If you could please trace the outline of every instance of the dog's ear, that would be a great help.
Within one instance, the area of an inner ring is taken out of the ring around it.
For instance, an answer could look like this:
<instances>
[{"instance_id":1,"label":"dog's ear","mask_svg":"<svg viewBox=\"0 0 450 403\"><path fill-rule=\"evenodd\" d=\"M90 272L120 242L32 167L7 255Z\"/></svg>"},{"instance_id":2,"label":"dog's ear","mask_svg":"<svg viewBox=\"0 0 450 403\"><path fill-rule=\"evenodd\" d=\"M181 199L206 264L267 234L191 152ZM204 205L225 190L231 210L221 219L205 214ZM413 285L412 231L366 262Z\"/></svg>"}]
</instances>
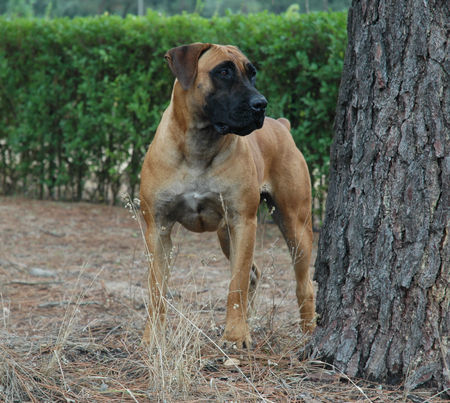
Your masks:
<instances>
[{"instance_id":1,"label":"dog's ear","mask_svg":"<svg viewBox=\"0 0 450 403\"><path fill-rule=\"evenodd\" d=\"M212 45L208 43L194 43L189 45L185 45L170 49L165 55L165 59L167 60L171 70L182 86L185 91L190 88L194 81L197 73L197 68L198 60L203 52L207 51Z\"/></svg>"}]
</instances>

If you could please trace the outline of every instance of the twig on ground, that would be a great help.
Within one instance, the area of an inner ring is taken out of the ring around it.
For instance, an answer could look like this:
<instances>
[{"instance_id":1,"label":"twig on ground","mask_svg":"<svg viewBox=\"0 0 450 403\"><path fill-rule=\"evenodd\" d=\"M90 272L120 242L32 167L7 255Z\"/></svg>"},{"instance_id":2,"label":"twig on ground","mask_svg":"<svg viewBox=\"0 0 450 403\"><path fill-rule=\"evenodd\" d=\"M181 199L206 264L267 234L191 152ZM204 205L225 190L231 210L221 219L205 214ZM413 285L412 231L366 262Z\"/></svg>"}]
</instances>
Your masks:
<instances>
[{"instance_id":1,"label":"twig on ground","mask_svg":"<svg viewBox=\"0 0 450 403\"><path fill-rule=\"evenodd\" d=\"M12 285L14 284L19 285L38 286L48 285L57 284L62 284L63 282L64 281L60 281L54 280L56 281L32 281L18 280L14 280L4 284L7 285Z\"/></svg>"},{"instance_id":2,"label":"twig on ground","mask_svg":"<svg viewBox=\"0 0 450 403\"><path fill-rule=\"evenodd\" d=\"M103 305L101 302L97 301L82 301L78 302L70 300L66 300L62 301L51 301L44 303L39 304L37 308L46 308L62 306L73 305L85 306L88 305L97 305L101 306Z\"/></svg>"}]
</instances>

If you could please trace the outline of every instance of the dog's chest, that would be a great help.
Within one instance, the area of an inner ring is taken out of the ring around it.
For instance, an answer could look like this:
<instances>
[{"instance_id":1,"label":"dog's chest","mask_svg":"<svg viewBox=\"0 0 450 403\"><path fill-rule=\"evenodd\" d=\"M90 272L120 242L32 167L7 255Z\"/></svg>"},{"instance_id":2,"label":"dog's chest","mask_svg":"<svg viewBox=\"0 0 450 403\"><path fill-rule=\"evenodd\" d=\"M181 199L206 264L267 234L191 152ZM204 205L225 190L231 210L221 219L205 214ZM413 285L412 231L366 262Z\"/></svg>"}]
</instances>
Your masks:
<instances>
[{"instance_id":1,"label":"dog's chest","mask_svg":"<svg viewBox=\"0 0 450 403\"><path fill-rule=\"evenodd\" d=\"M185 175L176 181L162 194L160 207L163 211L163 215L171 221L180 223L189 230L196 232L212 231L216 231L220 225L223 217L224 207L224 202L222 194L222 188L212 179L199 175L199 176L195 175Z\"/></svg>"}]
</instances>

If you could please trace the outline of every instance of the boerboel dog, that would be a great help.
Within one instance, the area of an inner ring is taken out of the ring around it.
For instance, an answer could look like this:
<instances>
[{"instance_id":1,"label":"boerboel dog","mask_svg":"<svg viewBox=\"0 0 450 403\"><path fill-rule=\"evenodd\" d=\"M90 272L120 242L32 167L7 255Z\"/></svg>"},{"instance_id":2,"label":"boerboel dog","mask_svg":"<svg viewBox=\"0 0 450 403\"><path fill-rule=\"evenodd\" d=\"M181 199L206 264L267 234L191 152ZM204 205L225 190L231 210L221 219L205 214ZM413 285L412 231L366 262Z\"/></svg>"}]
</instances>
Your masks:
<instances>
[{"instance_id":1,"label":"boerboel dog","mask_svg":"<svg viewBox=\"0 0 450 403\"><path fill-rule=\"evenodd\" d=\"M170 49L165 56L171 70L176 77L170 104L163 115L155 136L148 150L142 167L140 193L142 213L146 223L146 241L150 257L148 281L149 293L149 316L143 338L144 342L150 342L152 324L164 324L166 308L165 296L172 256L171 230L176 222L193 232L216 231L224 254L230 260L231 278L228 293L223 341L235 343L238 348L249 347L251 340L247 319L247 306L255 291L260 271L253 261L257 221L257 210L261 201L266 200L286 241L292 257L297 285L296 290L303 331L311 331L314 327L315 305L313 288L309 271L312 242L311 203L311 186L307 165L301 152L297 149L290 132L290 122L283 118L276 120L264 116L268 100L255 88L256 69L237 47L204 43L195 43Z\"/></svg>"}]
</instances>

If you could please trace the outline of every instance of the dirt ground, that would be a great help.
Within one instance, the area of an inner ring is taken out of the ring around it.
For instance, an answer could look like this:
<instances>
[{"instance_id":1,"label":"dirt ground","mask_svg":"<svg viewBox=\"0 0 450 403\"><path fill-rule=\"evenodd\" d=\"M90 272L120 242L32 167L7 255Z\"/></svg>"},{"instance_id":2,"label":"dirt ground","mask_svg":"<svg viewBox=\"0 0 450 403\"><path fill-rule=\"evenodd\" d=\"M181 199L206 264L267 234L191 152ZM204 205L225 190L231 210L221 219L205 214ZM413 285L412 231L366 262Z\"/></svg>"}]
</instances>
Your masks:
<instances>
[{"instance_id":1,"label":"dirt ground","mask_svg":"<svg viewBox=\"0 0 450 403\"><path fill-rule=\"evenodd\" d=\"M192 234L179 227L174 230L175 260L171 274L168 299L170 306L166 339L148 350L139 345L146 312L146 276L147 260L139 221L126 208L82 203L63 203L0 197L0 401L231 401L414 401L442 401L429 390L410 392L349 378L319 362L298 360L298 349L305 340L299 329L299 320L295 297L294 278L287 249L277 228L266 219L259 227L255 258L263 273L255 305L255 312L250 320L253 342L253 350L224 352L216 345L223 330L226 296L229 279L228 263L223 256L214 233Z\"/></svg>"},{"instance_id":2,"label":"dirt ground","mask_svg":"<svg viewBox=\"0 0 450 403\"><path fill-rule=\"evenodd\" d=\"M29 304L37 310L29 313L27 320L13 327L13 313L10 318L10 330L31 332L28 326L37 314L43 327L42 317L48 316L56 320L54 308L64 307L73 295L76 287L84 289L82 303L98 309L111 308L116 315L118 307L112 306L112 298L127 298L135 309L144 310L147 261L140 225L127 208L83 203L79 204L0 198L0 212L0 274L3 284L8 284L8 309L16 312L23 303ZM175 227L173 234L175 249L175 261L171 273L169 293L175 299L195 296L195 303L201 306L212 300L216 301L219 311L223 311L230 276L228 262L222 253L215 233L194 234L179 227ZM274 224L261 225L256 246L256 261L264 271L260 297L280 306L280 311L297 316L293 273L290 267L290 259L287 248ZM39 333L45 330L36 326L35 331ZM24 293L24 286L29 292Z\"/></svg>"}]
</instances>

